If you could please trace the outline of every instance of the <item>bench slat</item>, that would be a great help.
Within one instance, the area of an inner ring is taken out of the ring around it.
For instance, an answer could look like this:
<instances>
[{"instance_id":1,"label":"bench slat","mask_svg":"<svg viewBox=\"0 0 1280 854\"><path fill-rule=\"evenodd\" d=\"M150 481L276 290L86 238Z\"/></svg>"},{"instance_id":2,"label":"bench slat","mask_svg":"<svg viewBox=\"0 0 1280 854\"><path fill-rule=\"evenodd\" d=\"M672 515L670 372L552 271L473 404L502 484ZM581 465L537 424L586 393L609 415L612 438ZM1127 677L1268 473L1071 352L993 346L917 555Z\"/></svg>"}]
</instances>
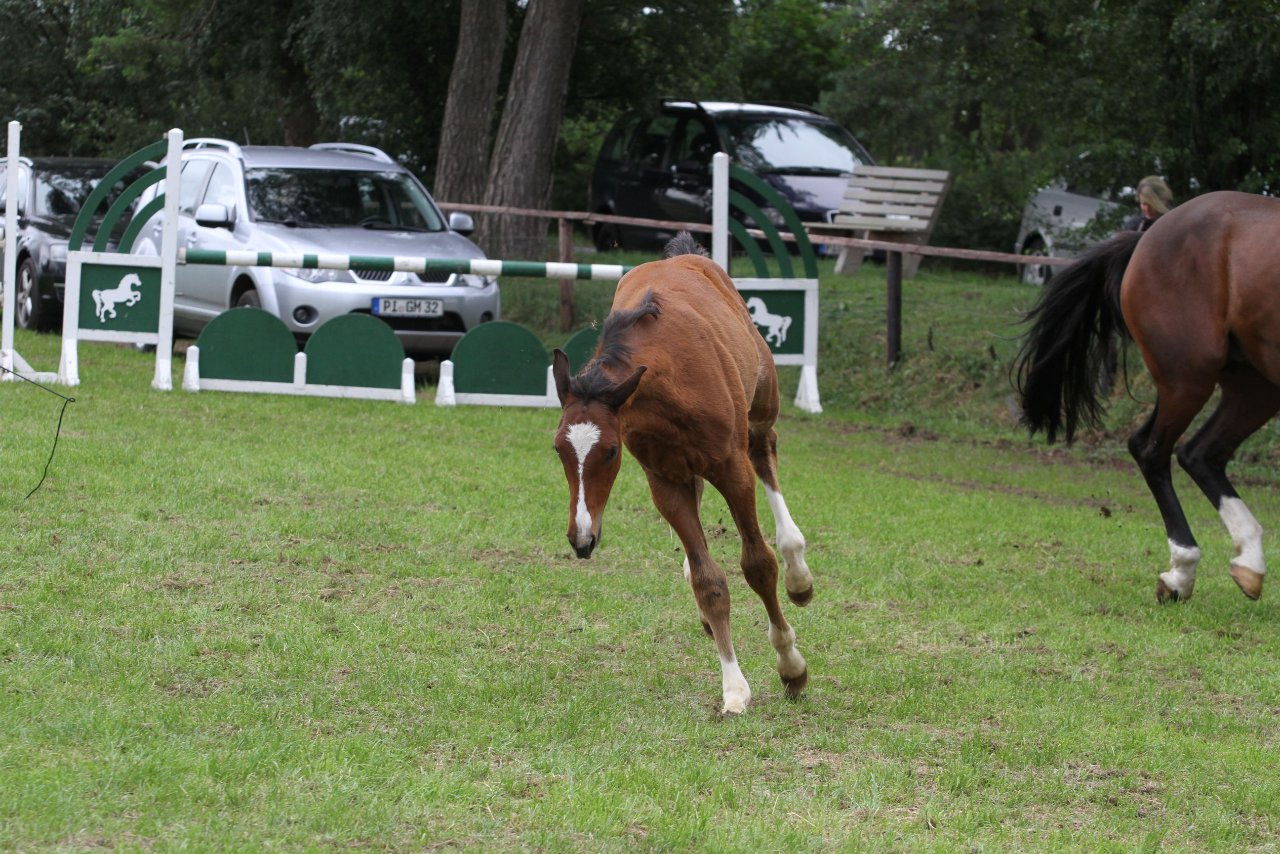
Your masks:
<instances>
[{"instance_id":1,"label":"bench slat","mask_svg":"<svg viewBox=\"0 0 1280 854\"><path fill-rule=\"evenodd\" d=\"M927 220L931 217L937 205L931 204L887 204L866 200L859 200L851 202L847 201L841 207L838 214L842 215L846 214L868 216L908 216Z\"/></svg>"},{"instance_id":2,"label":"bench slat","mask_svg":"<svg viewBox=\"0 0 1280 854\"><path fill-rule=\"evenodd\" d=\"M838 214L833 222L819 224L815 223L812 227L816 229L862 230L879 231L898 231L902 232L925 231L929 228L930 224L927 220L909 219L892 219L881 217L857 217Z\"/></svg>"},{"instance_id":3,"label":"bench slat","mask_svg":"<svg viewBox=\"0 0 1280 854\"><path fill-rule=\"evenodd\" d=\"M940 181L946 181L949 176L948 170L937 170L902 167L888 167L880 166L860 165L855 168L854 175L866 175L891 178L926 179Z\"/></svg>"},{"instance_id":4,"label":"bench slat","mask_svg":"<svg viewBox=\"0 0 1280 854\"><path fill-rule=\"evenodd\" d=\"M855 174L849 180L846 186L846 191L861 190L876 191L925 192L935 194L940 194L946 189L946 181L909 181L898 179L890 179L866 177Z\"/></svg>"}]
</instances>

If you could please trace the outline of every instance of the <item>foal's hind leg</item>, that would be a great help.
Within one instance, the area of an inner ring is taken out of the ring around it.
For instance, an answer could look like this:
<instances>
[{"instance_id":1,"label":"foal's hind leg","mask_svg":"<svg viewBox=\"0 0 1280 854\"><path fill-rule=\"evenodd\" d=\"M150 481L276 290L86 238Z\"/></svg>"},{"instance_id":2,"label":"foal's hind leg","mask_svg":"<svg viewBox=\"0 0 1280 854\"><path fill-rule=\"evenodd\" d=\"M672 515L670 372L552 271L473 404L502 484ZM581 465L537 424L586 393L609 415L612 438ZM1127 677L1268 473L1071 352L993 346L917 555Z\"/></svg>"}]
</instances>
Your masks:
<instances>
[{"instance_id":1,"label":"foal's hind leg","mask_svg":"<svg viewBox=\"0 0 1280 854\"><path fill-rule=\"evenodd\" d=\"M776 525L776 544L786 564L784 579L789 598L798 605L803 606L808 604L813 594L813 580L805 559L806 541L791 516L777 481L776 431L770 427L766 430L752 433L749 438L749 454L754 471L761 481Z\"/></svg>"},{"instance_id":2,"label":"foal's hind leg","mask_svg":"<svg viewBox=\"0 0 1280 854\"><path fill-rule=\"evenodd\" d=\"M1200 550L1193 536L1173 486L1171 474L1171 459L1173 446L1212 392L1212 385L1202 393L1169 395L1163 388L1158 392L1156 405L1150 417L1130 438L1129 449L1140 469L1156 501L1165 524L1171 556L1170 569L1158 576L1156 590L1157 601L1161 603L1191 598L1194 586L1196 570L1200 559Z\"/></svg>"},{"instance_id":3,"label":"foal's hind leg","mask_svg":"<svg viewBox=\"0 0 1280 854\"><path fill-rule=\"evenodd\" d=\"M756 512L754 477L744 461L743 465L733 467L713 482L726 499L742 541L741 564L745 579L764 604L769 621L769 639L777 654L777 669L789 697L797 696L808 682L807 664L796 647L795 633L783 616L777 594L778 566L776 557L761 533Z\"/></svg>"},{"instance_id":4,"label":"foal's hind leg","mask_svg":"<svg viewBox=\"0 0 1280 854\"><path fill-rule=\"evenodd\" d=\"M1241 443L1269 420L1280 408L1280 389L1249 367L1234 367L1224 372L1221 379L1222 396L1218 408L1195 436L1178 450L1178 460L1218 511L1233 540L1236 554L1230 565L1231 575L1245 595L1254 600L1260 597L1265 571L1265 563L1262 545L1262 528L1236 492L1226 475L1226 466Z\"/></svg>"},{"instance_id":5,"label":"foal's hind leg","mask_svg":"<svg viewBox=\"0 0 1280 854\"><path fill-rule=\"evenodd\" d=\"M672 481L646 471L654 503L680 539L685 549L688 576L699 611L715 642L721 663L723 706L723 714L738 714L745 711L751 695L749 686L739 667L731 640L729 620L730 598L725 573L709 554L698 511L699 489L697 483Z\"/></svg>"}]
</instances>

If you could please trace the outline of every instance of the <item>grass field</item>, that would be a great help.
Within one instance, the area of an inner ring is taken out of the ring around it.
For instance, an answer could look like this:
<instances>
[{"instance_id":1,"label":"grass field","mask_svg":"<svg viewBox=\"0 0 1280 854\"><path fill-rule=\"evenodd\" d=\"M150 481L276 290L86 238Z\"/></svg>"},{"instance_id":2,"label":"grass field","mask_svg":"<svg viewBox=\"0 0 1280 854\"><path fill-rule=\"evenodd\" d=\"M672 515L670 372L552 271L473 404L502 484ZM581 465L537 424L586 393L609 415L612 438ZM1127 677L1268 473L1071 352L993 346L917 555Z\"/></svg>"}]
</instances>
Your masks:
<instances>
[{"instance_id":1,"label":"grass field","mask_svg":"<svg viewBox=\"0 0 1280 854\"><path fill-rule=\"evenodd\" d=\"M817 593L809 608L786 607L811 671L808 692L788 702L774 671L763 611L736 571L737 539L720 499L708 492L704 522L716 556L730 573L736 649L755 696L745 716L721 720L718 664L680 573L680 546L653 509L638 465L626 460L606 515L603 545L589 562L574 559L565 540L567 489L551 443L556 411L435 408L429 386L416 405L150 390L150 358L126 348L86 343L48 481L26 501L48 458L62 401L25 384L0 384L0 504L0 849L9 850L708 850L1275 850L1280 824L1279 590L1249 603L1226 574L1231 546L1213 511L1180 473L1176 480L1205 554L1193 600L1157 608L1153 585L1168 556L1157 512L1118 438L1142 412L1146 377L1133 370L1134 402L1118 393L1109 423L1069 451L1029 443L1009 414L1007 370L1018 316L1033 295L1010 279L927 269L906 288L905 361L891 374L883 366L883 278L875 267L853 279L823 276L822 416L787 409L779 426L782 488L809 543ZM1280 523L1271 428L1244 451L1245 495L1264 527ZM547 325L552 291L511 283L503 294L509 318ZM56 364L56 338L19 334L18 350L38 368ZM582 314L604 311L609 286L578 284Z\"/></svg>"}]
</instances>

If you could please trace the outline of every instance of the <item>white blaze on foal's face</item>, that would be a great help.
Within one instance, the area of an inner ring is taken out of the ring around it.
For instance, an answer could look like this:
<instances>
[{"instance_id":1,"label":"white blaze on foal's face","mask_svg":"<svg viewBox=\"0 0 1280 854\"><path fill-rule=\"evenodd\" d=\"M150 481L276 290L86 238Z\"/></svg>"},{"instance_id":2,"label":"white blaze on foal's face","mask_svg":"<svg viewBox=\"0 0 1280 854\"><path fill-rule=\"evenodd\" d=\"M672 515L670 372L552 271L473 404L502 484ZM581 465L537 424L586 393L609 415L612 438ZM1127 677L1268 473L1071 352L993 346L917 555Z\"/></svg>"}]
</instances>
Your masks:
<instances>
[{"instance_id":1,"label":"white blaze on foal's face","mask_svg":"<svg viewBox=\"0 0 1280 854\"><path fill-rule=\"evenodd\" d=\"M556 448L561 457L570 486L571 503L568 539L579 557L588 557L598 542L600 531L600 518L620 465L616 425L605 421L584 419L563 425L556 441Z\"/></svg>"},{"instance_id":2,"label":"white blaze on foal's face","mask_svg":"<svg viewBox=\"0 0 1280 854\"><path fill-rule=\"evenodd\" d=\"M575 454L577 465L577 499L574 511L574 522L576 529L576 545L585 545L590 538L592 527L592 519L587 507L584 477L585 463L591 451L599 441L600 429L593 423L579 423L570 426L566 432L566 437Z\"/></svg>"}]
</instances>

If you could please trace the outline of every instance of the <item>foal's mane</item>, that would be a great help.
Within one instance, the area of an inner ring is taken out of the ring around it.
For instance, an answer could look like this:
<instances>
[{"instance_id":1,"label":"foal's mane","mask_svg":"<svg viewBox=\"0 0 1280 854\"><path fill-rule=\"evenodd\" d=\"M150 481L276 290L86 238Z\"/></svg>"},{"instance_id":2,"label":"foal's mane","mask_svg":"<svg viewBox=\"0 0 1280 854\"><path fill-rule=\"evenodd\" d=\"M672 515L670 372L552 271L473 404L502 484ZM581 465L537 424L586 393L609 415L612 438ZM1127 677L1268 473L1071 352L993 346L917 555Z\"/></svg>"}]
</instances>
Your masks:
<instances>
[{"instance_id":1,"label":"foal's mane","mask_svg":"<svg viewBox=\"0 0 1280 854\"><path fill-rule=\"evenodd\" d=\"M617 380L605 373L605 368L623 369L630 365L631 348L626 339L627 333L646 317L658 317L661 312L659 300L650 288L645 294L640 304L634 308L610 312L603 325L597 355L570 382L569 392L584 402L599 397L617 384Z\"/></svg>"},{"instance_id":2,"label":"foal's mane","mask_svg":"<svg viewBox=\"0 0 1280 854\"><path fill-rule=\"evenodd\" d=\"M650 287L645 293L639 305L634 308L610 312L603 325L597 355L570 381L569 392L583 402L601 397L616 386L618 381L605 374L606 367L616 370L630 367L631 348L627 339L627 333L646 317L658 317L661 313L660 300ZM689 254L707 256L706 252L687 231L682 231L665 245L663 259Z\"/></svg>"}]
</instances>

